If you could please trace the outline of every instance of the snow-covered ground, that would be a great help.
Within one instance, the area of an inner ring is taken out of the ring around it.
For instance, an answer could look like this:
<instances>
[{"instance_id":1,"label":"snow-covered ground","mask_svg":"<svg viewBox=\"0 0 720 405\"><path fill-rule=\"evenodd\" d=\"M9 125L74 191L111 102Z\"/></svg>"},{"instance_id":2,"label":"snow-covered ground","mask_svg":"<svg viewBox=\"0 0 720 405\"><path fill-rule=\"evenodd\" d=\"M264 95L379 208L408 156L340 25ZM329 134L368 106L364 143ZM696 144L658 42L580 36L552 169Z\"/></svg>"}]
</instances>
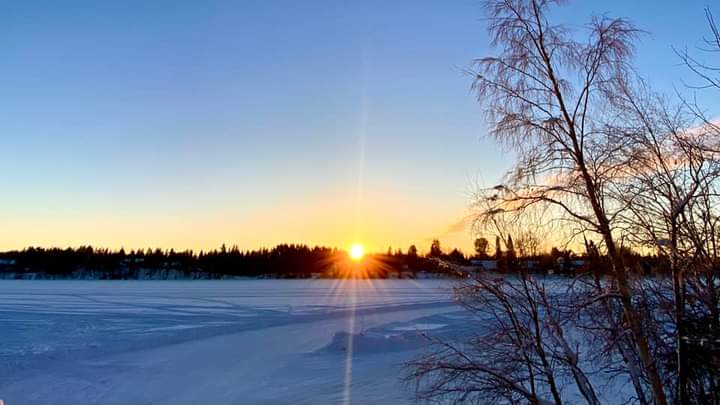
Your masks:
<instances>
[{"instance_id":1,"label":"snow-covered ground","mask_svg":"<svg viewBox=\"0 0 720 405\"><path fill-rule=\"evenodd\" d=\"M461 335L468 323L465 313L450 301L450 280L285 280L187 281L22 281L0 280L0 398L7 404L230 404L412 403L412 389L400 381L402 365L428 346L421 332L444 337Z\"/></svg>"}]
</instances>

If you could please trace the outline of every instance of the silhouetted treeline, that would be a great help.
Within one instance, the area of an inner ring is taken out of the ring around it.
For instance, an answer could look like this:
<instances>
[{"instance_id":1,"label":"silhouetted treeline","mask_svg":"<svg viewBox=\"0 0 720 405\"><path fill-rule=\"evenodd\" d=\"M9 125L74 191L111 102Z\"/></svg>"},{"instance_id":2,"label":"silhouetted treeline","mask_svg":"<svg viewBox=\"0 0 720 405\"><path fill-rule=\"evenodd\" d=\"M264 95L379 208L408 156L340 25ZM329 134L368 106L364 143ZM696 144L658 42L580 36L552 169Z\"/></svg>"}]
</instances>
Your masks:
<instances>
[{"instance_id":1,"label":"silhouetted treeline","mask_svg":"<svg viewBox=\"0 0 720 405\"><path fill-rule=\"evenodd\" d=\"M577 274L590 272L604 273L610 270L608 259L599 253L592 243L587 244L584 254L577 254L570 250L552 249L545 253L521 254L514 251L512 242L503 250L498 243L493 254L488 254L487 242L476 242L476 253L468 257L456 248L446 252L442 250L439 241L434 239L427 254L420 254L414 245L405 251L388 249L387 253L369 255L360 262L352 262L345 251L333 248L295 244L282 244L272 248L243 251L236 246L197 252L154 249L124 251L104 249L87 246L66 249L29 247L23 250L0 253L0 278L68 278L91 279L210 279L240 277L276 277L280 278L343 277L411 278L440 273L457 276L473 271L516 272L522 270L542 273ZM656 256L644 256L625 248L622 252L628 267L639 273L661 273L667 271Z\"/></svg>"},{"instance_id":2,"label":"silhouetted treeline","mask_svg":"<svg viewBox=\"0 0 720 405\"><path fill-rule=\"evenodd\" d=\"M347 254L343 251L333 248L295 244L282 244L275 247L244 251L235 246L228 248L224 245L219 249L197 252L190 250L181 251L154 249L125 251L124 249L112 250L85 246L77 248L44 248L30 247L23 250L0 253L0 272L6 278L27 278L30 274L38 278L155 279L208 279L234 277L257 277L268 276L284 278L335 277L343 273L338 270L345 266L350 266ZM365 273L375 277L389 277L395 272L437 271L438 267L436 261L417 255L417 249L410 248L408 253L396 252L388 254L369 255L359 266L377 266L381 271Z\"/></svg>"}]
</instances>

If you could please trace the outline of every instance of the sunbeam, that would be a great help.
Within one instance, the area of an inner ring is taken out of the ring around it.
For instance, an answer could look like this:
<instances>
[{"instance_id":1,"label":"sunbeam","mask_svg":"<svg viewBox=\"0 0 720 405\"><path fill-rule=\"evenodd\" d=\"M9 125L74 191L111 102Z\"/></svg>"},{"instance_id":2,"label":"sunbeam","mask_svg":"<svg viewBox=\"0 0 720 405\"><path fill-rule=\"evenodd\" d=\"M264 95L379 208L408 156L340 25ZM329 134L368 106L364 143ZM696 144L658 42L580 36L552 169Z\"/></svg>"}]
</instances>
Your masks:
<instances>
[{"instance_id":1,"label":"sunbeam","mask_svg":"<svg viewBox=\"0 0 720 405\"><path fill-rule=\"evenodd\" d=\"M343 404L350 404L352 391L352 374L353 352L353 347L355 331L356 312L357 300L357 280L349 280L350 286L350 305L348 321L348 338L346 350L345 369L343 387Z\"/></svg>"}]
</instances>

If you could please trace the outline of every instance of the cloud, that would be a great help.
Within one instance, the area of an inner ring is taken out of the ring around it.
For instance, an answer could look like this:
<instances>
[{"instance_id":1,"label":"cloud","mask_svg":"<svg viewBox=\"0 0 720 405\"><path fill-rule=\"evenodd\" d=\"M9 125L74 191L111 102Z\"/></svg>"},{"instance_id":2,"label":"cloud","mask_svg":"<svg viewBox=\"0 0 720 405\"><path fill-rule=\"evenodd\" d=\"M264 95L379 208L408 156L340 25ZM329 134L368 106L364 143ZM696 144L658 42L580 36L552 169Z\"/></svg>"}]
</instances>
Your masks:
<instances>
[{"instance_id":1,"label":"cloud","mask_svg":"<svg viewBox=\"0 0 720 405\"><path fill-rule=\"evenodd\" d=\"M474 219L474 215L467 215L456 222L451 223L446 226L436 235L432 237L425 238L426 241L430 241L434 239L439 239L455 234L467 232L471 227Z\"/></svg>"},{"instance_id":2,"label":"cloud","mask_svg":"<svg viewBox=\"0 0 720 405\"><path fill-rule=\"evenodd\" d=\"M472 216L466 216L460 220L447 226L442 234L444 235L461 232L465 231L471 224L472 220Z\"/></svg>"}]
</instances>

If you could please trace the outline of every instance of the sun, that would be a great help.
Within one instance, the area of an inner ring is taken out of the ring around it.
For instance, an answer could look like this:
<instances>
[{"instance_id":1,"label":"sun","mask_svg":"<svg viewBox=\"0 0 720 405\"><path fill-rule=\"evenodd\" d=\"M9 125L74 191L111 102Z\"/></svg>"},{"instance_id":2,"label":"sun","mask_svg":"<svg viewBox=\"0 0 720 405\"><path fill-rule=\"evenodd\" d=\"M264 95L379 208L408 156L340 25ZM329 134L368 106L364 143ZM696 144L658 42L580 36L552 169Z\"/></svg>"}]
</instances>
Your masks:
<instances>
[{"instance_id":1,"label":"sun","mask_svg":"<svg viewBox=\"0 0 720 405\"><path fill-rule=\"evenodd\" d=\"M355 243L351 245L349 252L351 259L356 260L356 261L362 259L365 253L363 244Z\"/></svg>"}]
</instances>

